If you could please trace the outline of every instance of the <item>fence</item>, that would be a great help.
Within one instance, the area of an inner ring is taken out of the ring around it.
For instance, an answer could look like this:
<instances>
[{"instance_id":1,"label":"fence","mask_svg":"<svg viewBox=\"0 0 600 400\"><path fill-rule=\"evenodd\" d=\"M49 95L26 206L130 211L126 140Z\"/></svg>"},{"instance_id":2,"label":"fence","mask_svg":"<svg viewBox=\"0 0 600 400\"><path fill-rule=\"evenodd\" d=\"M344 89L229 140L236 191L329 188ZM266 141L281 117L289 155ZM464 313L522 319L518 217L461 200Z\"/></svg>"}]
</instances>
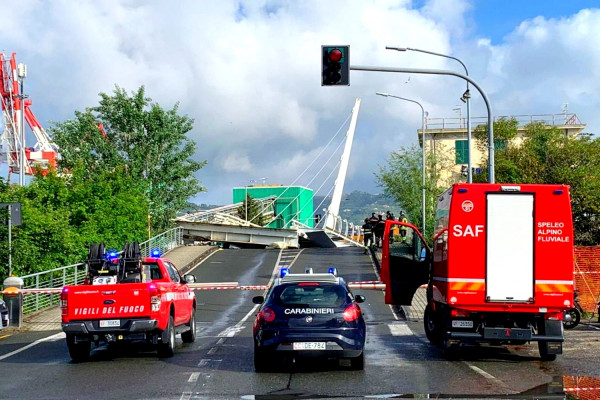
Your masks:
<instances>
[{"instance_id":1,"label":"fence","mask_svg":"<svg viewBox=\"0 0 600 400\"><path fill-rule=\"evenodd\" d=\"M578 292L580 304L585 311L590 313L597 312L596 305L600 300L600 246L592 246L586 247L580 246L575 248L575 288Z\"/></svg>"},{"instance_id":2,"label":"fence","mask_svg":"<svg viewBox=\"0 0 600 400\"><path fill-rule=\"evenodd\" d=\"M79 263L33 274L26 275L21 277L24 282L23 288L28 289L40 289L61 287L67 285L81 284L84 280L87 273L87 265L84 263ZM157 249L164 253L174 248L183 244L183 229L180 227L176 227L154 237L144 242L140 243L140 249L143 257L148 257L151 250ZM26 314L59 304L60 298L59 294L36 293L30 295L24 296L24 313Z\"/></svg>"}]
</instances>

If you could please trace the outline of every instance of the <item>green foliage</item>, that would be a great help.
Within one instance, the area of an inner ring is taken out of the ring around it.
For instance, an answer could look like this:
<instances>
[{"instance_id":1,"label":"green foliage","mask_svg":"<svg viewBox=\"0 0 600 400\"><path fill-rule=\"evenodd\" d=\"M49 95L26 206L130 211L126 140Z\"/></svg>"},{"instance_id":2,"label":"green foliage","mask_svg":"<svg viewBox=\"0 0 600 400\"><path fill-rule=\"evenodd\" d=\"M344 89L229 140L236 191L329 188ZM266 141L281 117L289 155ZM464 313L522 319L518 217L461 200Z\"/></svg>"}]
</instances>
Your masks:
<instances>
[{"instance_id":1,"label":"green foliage","mask_svg":"<svg viewBox=\"0 0 600 400\"><path fill-rule=\"evenodd\" d=\"M164 230L172 226L172 220L176 215L176 211L186 208L188 198L205 190L194 176L195 172L202 168L206 163L191 159L195 152L195 143L187 138L187 133L193 128L193 120L186 116L178 116L178 104L169 110L165 110L145 96L144 86L128 95L125 90L117 86L111 95L100 93L100 104L83 112L75 112L75 119L55 124L51 130L55 142L59 145L62 156L60 166L69 170L77 165L85 168L90 175L99 176L107 172L118 170L127 177L137 182L144 194L149 207L152 230L156 232ZM102 123L105 133L99 129L98 123Z\"/></svg>"},{"instance_id":2,"label":"green foliage","mask_svg":"<svg viewBox=\"0 0 600 400\"><path fill-rule=\"evenodd\" d=\"M258 225L263 226L267 223L266 218L262 214L263 210L261 204L250 196L250 194L247 194L246 198L241 206L236 209L238 217L242 219Z\"/></svg>"},{"instance_id":3,"label":"green foliage","mask_svg":"<svg viewBox=\"0 0 600 400\"><path fill-rule=\"evenodd\" d=\"M88 170L74 165L69 176L57 176L54 172L45 177L36 176L28 187L0 185L0 202L21 202L22 225L12 227L12 273L20 276L80 262L84 259L87 253L87 245L92 242L104 242L111 248L122 248L124 241L143 241L147 236L146 224L148 209L144 194L139 184L131 178L126 176L119 168L112 171L104 171L96 175L89 174ZM8 257L8 231L6 226L0 226L0 258L4 267L0 271L0 281L8 275L7 261Z\"/></svg>"},{"instance_id":4,"label":"green foliage","mask_svg":"<svg viewBox=\"0 0 600 400\"><path fill-rule=\"evenodd\" d=\"M566 184L570 186L575 236L575 244L580 245L600 245L600 139L595 139L570 137L555 127L538 122L527 125L523 142L513 141L509 142L504 149L500 149L495 152L495 177L497 182L506 183L545 183ZM480 182L487 182L487 170L475 179ZM487 164L487 158L482 162ZM493 130L496 132L496 123Z\"/></svg>"},{"instance_id":5,"label":"green foliage","mask_svg":"<svg viewBox=\"0 0 600 400\"><path fill-rule=\"evenodd\" d=\"M385 166L380 166L379 173L375 175L379 184L384 190L385 194L394 199L399 206L407 214L409 222L421 228L422 223L422 150L414 145L410 147L403 147L396 151L392 152ZM441 181L441 172L451 168L451 160L433 152L429 152L426 161L425 202L426 232L423 233L425 238L430 239L433 235L433 227L435 216L435 209L437 202L437 196L447 188L438 186L437 182Z\"/></svg>"}]
</instances>

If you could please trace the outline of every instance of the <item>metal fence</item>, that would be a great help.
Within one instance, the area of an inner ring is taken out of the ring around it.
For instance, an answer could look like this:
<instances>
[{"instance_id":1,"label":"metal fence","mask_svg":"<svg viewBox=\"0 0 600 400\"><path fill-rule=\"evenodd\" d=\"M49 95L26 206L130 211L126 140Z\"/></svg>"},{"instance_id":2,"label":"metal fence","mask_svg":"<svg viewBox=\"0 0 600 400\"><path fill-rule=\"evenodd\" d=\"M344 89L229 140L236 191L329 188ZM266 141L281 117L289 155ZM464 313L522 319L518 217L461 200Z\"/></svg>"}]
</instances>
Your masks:
<instances>
[{"instance_id":1,"label":"metal fence","mask_svg":"<svg viewBox=\"0 0 600 400\"><path fill-rule=\"evenodd\" d=\"M26 275L21 277L24 282L23 288L28 289L47 289L84 283L83 282L87 273L87 265L84 263L79 263L33 274ZM180 227L176 227L156 236L144 242L140 243L140 249L143 257L148 257L151 250L157 249L164 253L183 244L183 229ZM36 311L38 311L59 304L61 294L37 293L24 296L24 315Z\"/></svg>"},{"instance_id":2,"label":"metal fence","mask_svg":"<svg viewBox=\"0 0 600 400\"><path fill-rule=\"evenodd\" d=\"M509 119L513 118L517 120L519 126L523 126L529 124L537 122L541 122L547 125L553 126L562 125L582 125L576 114L572 113L563 113L561 114L547 114L525 115L501 116L495 116L494 121L504 118ZM465 117L451 117L449 118L427 118L425 122L425 129L466 129L467 121ZM471 117L471 123L473 127L480 125L487 125L488 120L487 117Z\"/></svg>"}]
</instances>

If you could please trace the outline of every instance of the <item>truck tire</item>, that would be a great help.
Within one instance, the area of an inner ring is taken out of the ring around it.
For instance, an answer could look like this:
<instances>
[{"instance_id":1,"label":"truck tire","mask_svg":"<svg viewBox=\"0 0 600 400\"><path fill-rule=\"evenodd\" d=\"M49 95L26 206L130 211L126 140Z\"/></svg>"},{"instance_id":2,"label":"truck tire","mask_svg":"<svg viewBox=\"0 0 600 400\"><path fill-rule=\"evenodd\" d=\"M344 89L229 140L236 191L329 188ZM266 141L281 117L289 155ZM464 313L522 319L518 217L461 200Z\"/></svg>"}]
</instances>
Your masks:
<instances>
[{"instance_id":1,"label":"truck tire","mask_svg":"<svg viewBox=\"0 0 600 400\"><path fill-rule=\"evenodd\" d=\"M89 358L91 347L91 341L85 341L75 342L75 335L67 335L66 338L67 345L69 352L72 361L77 363L87 361Z\"/></svg>"},{"instance_id":2,"label":"truck tire","mask_svg":"<svg viewBox=\"0 0 600 400\"><path fill-rule=\"evenodd\" d=\"M181 336L183 342L186 343L192 343L195 341L196 337L196 324L195 309L192 309L192 313L190 319L189 324L188 324L190 328L188 331L182 333Z\"/></svg>"},{"instance_id":3,"label":"truck tire","mask_svg":"<svg viewBox=\"0 0 600 400\"><path fill-rule=\"evenodd\" d=\"M175 336L174 319L171 314L166 330L162 334L162 342L158 344L157 353L160 358L168 358L174 356L175 344Z\"/></svg>"},{"instance_id":4,"label":"truck tire","mask_svg":"<svg viewBox=\"0 0 600 400\"><path fill-rule=\"evenodd\" d=\"M542 361L555 361L557 356L556 354L548 354L548 342L546 341L538 341L538 347L540 355Z\"/></svg>"},{"instance_id":5,"label":"truck tire","mask_svg":"<svg viewBox=\"0 0 600 400\"><path fill-rule=\"evenodd\" d=\"M442 344L442 330L441 319L438 313L432 312L430 305L427 305L424 314L424 329L427 337L430 342L438 346Z\"/></svg>"},{"instance_id":6,"label":"truck tire","mask_svg":"<svg viewBox=\"0 0 600 400\"><path fill-rule=\"evenodd\" d=\"M579 324L581 319L581 315L579 311L575 307L570 309L565 312L570 315L571 319L570 321L564 321L563 319L563 324L565 329L570 329L574 328Z\"/></svg>"}]
</instances>

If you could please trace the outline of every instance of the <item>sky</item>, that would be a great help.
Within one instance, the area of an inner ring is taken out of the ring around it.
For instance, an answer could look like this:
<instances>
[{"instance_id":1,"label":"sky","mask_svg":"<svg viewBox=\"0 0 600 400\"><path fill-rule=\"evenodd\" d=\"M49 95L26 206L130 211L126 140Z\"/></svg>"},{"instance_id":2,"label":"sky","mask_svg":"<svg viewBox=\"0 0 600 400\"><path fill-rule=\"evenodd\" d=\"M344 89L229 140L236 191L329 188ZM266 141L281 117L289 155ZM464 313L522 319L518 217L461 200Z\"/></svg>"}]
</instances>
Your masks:
<instances>
[{"instance_id":1,"label":"sky","mask_svg":"<svg viewBox=\"0 0 600 400\"><path fill-rule=\"evenodd\" d=\"M306 186L325 196L333 188L341 143L356 98L362 99L344 191L382 192L374 175L396 149L417 144L417 130L421 124L421 108L409 102L374 95L379 91L420 101L430 118L455 118L467 111L459 99L466 86L458 77L351 71L349 87L321 87L321 45L349 45L351 65L452 70L463 72L457 61L420 53L385 50L387 46L411 47L458 57L491 101L493 115L561 114L565 108L587 126L585 132L600 134L600 46L600 3L596 1L514 0L358 0L341 1L297 0L180 0L176 2L153 0L52 0L1 1L0 51L6 55L16 52L17 62L27 63L28 75L23 86L33 102L32 111L47 130L55 122L74 118L74 112L98 105L100 92L111 93L116 85L131 92L143 85L153 101L168 109L179 103L179 113L195 119L194 129L187 135L198 145L194 159L208 161L196 176L207 189L190 200L196 203L231 204L232 188L261 183ZM482 97L472 89L471 117L487 117Z\"/></svg>"}]
</instances>

